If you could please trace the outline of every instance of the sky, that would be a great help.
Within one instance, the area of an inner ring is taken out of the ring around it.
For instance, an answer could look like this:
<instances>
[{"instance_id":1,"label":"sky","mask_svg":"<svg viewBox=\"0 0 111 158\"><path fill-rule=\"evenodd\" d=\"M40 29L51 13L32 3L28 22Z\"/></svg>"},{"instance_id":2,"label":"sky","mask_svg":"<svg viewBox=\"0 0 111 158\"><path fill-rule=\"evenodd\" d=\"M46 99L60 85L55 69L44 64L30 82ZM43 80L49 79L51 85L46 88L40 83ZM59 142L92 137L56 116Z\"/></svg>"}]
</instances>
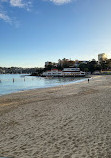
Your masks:
<instances>
[{"instance_id":1,"label":"sky","mask_svg":"<svg viewBox=\"0 0 111 158\"><path fill-rule=\"evenodd\" d=\"M73 60L88 60L97 59L99 53L107 53L109 58L111 58L111 0L0 0L0 67L9 67L13 66L22 67L44 67L44 63L47 61L57 62L59 58L60 59L66 58Z\"/></svg>"}]
</instances>

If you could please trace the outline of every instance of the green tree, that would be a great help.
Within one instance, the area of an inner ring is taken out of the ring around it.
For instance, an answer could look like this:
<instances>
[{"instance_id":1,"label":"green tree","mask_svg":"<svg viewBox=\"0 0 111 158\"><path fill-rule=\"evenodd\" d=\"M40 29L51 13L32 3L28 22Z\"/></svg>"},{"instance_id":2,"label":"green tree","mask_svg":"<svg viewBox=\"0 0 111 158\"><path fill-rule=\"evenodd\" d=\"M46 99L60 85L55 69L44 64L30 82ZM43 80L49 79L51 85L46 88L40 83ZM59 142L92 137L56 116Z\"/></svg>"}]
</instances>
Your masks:
<instances>
[{"instance_id":1,"label":"green tree","mask_svg":"<svg viewBox=\"0 0 111 158\"><path fill-rule=\"evenodd\" d=\"M87 64L88 66L88 70L92 73L97 70L99 70L100 72L101 68L101 65L98 65L97 61L93 60Z\"/></svg>"}]
</instances>

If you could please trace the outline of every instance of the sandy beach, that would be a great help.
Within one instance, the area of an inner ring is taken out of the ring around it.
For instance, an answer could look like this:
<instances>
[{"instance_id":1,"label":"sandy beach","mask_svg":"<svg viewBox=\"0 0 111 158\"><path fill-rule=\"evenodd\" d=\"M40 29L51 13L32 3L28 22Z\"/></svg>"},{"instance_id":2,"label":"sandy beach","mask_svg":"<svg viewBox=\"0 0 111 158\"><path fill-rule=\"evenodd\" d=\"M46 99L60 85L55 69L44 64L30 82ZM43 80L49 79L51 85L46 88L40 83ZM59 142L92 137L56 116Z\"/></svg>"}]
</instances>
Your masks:
<instances>
[{"instance_id":1,"label":"sandy beach","mask_svg":"<svg viewBox=\"0 0 111 158\"><path fill-rule=\"evenodd\" d=\"M18 158L111 158L111 76L94 76L89 83L86 81L51 88L39 89L26 91L7 95L0 96L0 156Z\"/></svg>"}]
</instances>

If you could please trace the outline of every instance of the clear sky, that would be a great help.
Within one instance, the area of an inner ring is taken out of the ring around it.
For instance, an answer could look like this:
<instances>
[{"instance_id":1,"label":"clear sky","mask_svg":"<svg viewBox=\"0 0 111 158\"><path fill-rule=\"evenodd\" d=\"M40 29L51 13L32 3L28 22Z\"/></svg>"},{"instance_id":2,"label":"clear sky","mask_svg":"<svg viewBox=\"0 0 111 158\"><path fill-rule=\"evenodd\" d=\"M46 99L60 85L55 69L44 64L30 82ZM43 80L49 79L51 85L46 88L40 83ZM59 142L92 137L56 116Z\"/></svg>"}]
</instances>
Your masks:
<instances>
[{"instance_id":1,"label":"clear sky","mask_svg":"<svg viewBox=\"0 0 111 158\"><path fill-rule=\"evenodd\" d=\"M81 60L90 60L94 58L97 59L97 55L100 53L106 52L111 59L111 0L0 0L0 66L7 66L36 67L43 67L45 61L50 61L57 62L59 59L66 58L74 60L76 59Z\"/></svg>"}]
</instances>

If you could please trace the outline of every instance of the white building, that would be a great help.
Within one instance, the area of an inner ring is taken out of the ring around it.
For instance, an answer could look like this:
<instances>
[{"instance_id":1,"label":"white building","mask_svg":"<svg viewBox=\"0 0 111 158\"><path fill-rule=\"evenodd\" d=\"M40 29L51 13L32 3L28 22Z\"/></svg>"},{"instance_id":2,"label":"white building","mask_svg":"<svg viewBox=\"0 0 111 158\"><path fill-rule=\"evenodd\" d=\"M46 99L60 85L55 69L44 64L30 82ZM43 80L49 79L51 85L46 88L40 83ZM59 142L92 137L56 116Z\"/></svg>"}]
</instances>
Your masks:
<instances>
[{"instance_id":1,"label":"white building","mask_svg":"<svg viewBox=\"0 0 111 158\"><path fill-rule=\"evenodd\" d=\"M80 68L64 68L63 71L62 71L64 76L85 76L85 72L80 71Z\"/></svg>"},{"instance_id":2,"label":"white building","mask_svg":"<svg viewBox=\"0 0 111 158\"><path fill-rule=\"evenodd\" d=\"M99 62L103 61L107 60L107 54L103 53L102 54L98 54L98 62L101 63Z\"/></svg>"},{"instance_id":3,"label":"white building","mask_svg":"<svg viewBox=\"0 0 111 158\"><path fill-rule=\"evenodd\" d=\"M56 69L53 69L49 70L45 72L44 71L42 75L45 76L63 76L63 72L60 70Z\"/></svg>"},{"instance_id":4,"label":"white building","mask_svg":"<svg viewBox=\"0 0 111 158\"><path fill-rule=\"evenodd\" d=\"M44 74L41 75L46 76L61 76L59 77L66 76L64 77L69 76L67 77L72 76L85 76L85 72L80 71L80 68L64 68L62 71L57 69L53 69L42 73Z\"/></svg>"}]
</instances>

